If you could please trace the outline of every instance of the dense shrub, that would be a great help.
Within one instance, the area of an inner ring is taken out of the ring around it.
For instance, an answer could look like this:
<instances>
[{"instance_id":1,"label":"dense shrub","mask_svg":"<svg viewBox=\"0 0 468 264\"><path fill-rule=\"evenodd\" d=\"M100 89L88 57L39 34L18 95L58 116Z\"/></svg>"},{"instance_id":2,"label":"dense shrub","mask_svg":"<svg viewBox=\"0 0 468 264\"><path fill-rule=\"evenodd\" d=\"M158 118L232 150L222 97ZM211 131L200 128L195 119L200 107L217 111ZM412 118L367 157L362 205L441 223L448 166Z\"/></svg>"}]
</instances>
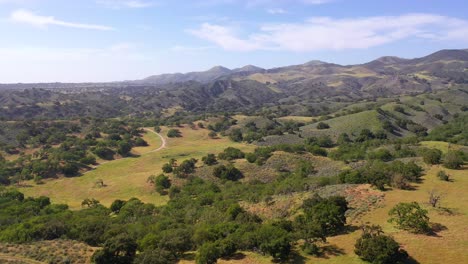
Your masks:
<instances>
[{"instance_id":1,"label":"dense shrub","mask_svg":"<svg viewBox=\"0 0 468 264\"><path fill-rule=\"evenodd\" d=\"M371 263L376 264L389 264L398 263L407 259L408 257L407 252L400 248L400 246L392 237L384 235L379 226L372 226L370 227L364 227L362 236L356 241L355 246L355 253L362 259Z\"/></svg>"},{"instance_id":2,"label":"dense shrub","mask_svg":"<svg viewBox=\"0 0 468 264\"><path fill-rule=\"evenodd\" d=\"M410 203L399 203L388 212L391 217L389 220L390 223L395 223L398 228L406 230L415 233L426 233L430 230L428 213L425 209L421 208L418 203L414 202Z\"/></svg>"}]
</instances>

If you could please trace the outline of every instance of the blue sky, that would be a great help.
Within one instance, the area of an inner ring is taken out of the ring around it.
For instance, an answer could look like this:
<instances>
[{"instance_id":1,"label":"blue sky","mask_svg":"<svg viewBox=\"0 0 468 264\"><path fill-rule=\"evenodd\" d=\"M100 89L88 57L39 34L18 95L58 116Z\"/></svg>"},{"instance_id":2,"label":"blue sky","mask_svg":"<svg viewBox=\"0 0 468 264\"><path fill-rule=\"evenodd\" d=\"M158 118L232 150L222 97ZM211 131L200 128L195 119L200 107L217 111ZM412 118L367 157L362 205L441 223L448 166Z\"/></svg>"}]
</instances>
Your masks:
<instances>
[{"instance_id":1,"label":"blue sky","mask_svg":"<svg viewBox=\"0 0 468 264\"><path fill-rule=\"evenodd\" d=\"M468 5L466 1L406 0L381 1L371 0L196 0L189 1L173 0L0 0L0 82L53 82L113 81L139 79L154 74L205 70L217 65L234 68L249 64L267 68L303 63L312 60L320 60L342 64L354 64L366 62L384 55L391 55L409 58L423 56L440 49L455 48L468 48Z\"/></svg>"}]
</instances>

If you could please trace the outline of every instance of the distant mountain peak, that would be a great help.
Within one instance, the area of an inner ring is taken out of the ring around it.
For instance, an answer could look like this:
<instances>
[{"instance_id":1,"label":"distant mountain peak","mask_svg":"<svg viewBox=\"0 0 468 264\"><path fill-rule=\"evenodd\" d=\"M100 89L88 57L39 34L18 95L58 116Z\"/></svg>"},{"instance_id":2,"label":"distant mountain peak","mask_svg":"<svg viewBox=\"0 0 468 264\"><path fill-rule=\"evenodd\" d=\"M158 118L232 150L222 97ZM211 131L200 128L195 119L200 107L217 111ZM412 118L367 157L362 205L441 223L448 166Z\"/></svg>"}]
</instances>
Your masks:
<instances>
[{"instance_id":1,"label":"distant mountain peak","mask_svg":"<svg viewBox=\"0 0 468 264\"><path fill-rule=\"evenodd\" d=\"M215 66L208 70L208 72L228 72L232 71L230 69L220 65L216 65L218 66Z\"/></svg>"},{"instance_id":2,"label":"distant mountain peak","mask_svg":"<svg viewBox=\"0 0 468 264\"><path fill-rule=\"evenodd\" d=\"M265 69L258 67L254 65L249 65L251 64L247 65L246 65L240 68L235 69L234 71L237 72L253 72L264 71Z\"/></svg>"},{"instance_id":3,"label":"distant mountain peak","mask_svg":"<svg viewBox=\"0 0 468 264\"><path fill-rule=\"evenodd\" d=\"M328 63L323 61L317 60L312 60L304 64L306 66L317 66L326 64L330 64Z\"/></svg>"},{"instance_id":4,"label":"distant mountain peak","mask_svg":"<svg viewBox=\"0 0 468 264\"><path fill-rule=\"evenodd\" d=\"M374 60L385 64L389 64L398 63L408 60L406 59L395 56L384 56Z\"/></svg>"}]
</instances>

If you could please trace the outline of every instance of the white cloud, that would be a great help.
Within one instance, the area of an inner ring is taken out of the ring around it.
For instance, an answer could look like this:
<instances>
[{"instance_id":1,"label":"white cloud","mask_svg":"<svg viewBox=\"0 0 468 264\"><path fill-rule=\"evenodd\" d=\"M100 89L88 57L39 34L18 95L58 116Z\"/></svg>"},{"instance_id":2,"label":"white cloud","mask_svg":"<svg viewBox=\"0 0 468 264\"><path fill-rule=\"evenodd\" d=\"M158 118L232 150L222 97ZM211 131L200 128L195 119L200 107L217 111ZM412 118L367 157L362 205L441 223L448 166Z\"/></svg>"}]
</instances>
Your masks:
<instances>
[{"instance_id":1,"label":"white cloud","mask_svg":"<svg viewBox=\"0 0 468 264\"><path fill-rule=\"evenodd\" d=\"M247 51L261 49L262 47L261 43L252 39L241 39L236 37L233 30L227 27L217 25L213 25L208 23L203 23L199 29L195 30L188 30L188 32L198 37L209 41L227 50L232 50Z\"/></svg>"},{"instance_id":2,"label":"white cloud","mask_svg":"<svg viewBox=\"0 0 468 264\"><path fill-rule=\"evenodd\" d=\"M241 51L268 50L280 50L300 52L307 51L328 50L364 49L410 38L429 39L439 41L450 41L454 40L468 42L468 21L444 16L428 14L407 14L399 16L381 16L357 18L339 19L324 17L317 17L311 18L302 23L276 24L264 25L255 32L243 37L239 36L234 29L226 26L204 23L198 29L188 31L197 37L213 43L226 50Z\"/></svg>"},{"instance_id":3,"label":"white cloud","mask_svg":"<svg viewBox=\"0 0 468 264\"><path fill-rule=\"evenodd\" d=\"M24 23L29 24L34 26L44 28L50 25L53 25L67 27L83 29L100 30L108 31L109 30L114 30L114 28L106 26L101 25L89 24L77 23L69 22L57 19L52 16L45 16L37 15L32 12L25 10L20 9L15 11L11 13L10 18L13 22Z\"/></svg>"},{"instance_id":4,"label":"white cloud","mask_svg":"<svg viewBox=\"0 0 468 264\"><path fill-rule=\"evenodd\" d=\"M287 11L281 8L269 8L271 9L267 9L267 12L274 15L279 14L283 14L287 13Z\"/></svg>"},{"instance_id":5,"label":"white cloud","mask_svg":"<svg viewBox=\"0 0 468 264\"><path fill-rule=\"evenodd\" d=\"M97 0L97 3L105 6L109 8L117 9L126 8L145 8L154 6L156 3L151 1L135 0Z\"/></svg>"}]
</instances>

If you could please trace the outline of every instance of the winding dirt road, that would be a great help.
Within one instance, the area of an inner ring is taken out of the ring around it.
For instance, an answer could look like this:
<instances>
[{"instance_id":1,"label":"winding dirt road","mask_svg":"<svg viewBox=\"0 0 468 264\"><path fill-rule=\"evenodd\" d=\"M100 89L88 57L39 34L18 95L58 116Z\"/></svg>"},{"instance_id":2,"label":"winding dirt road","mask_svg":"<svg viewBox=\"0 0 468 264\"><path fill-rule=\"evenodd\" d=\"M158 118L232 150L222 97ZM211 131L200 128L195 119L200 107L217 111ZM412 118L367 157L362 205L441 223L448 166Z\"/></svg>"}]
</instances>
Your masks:
<instances>
[{"instance_id":1,"label":"winding dirt road","mask_svg":"<svg viewBox=\"0 0 468 264\"><path fill-rule=\"evenodd\" d=\"M159 151L165 148L166 148L167 142L165 138L159 133L158 133L153 130L146 128L144 128L145 131L153 133L160 137L161 141L162 141L162 145L158 148L154 150L148 152L146 153L151 153Z\"/></svg>"},{"instance_id":2,"label":"winding dirt road","mask_svg":"<svg viewBox=\"0 0 468 264\"><path fill-rule=\"evenodd\" d=\"M167 142L165 138L160 134L156 132L153 130L146 128L144 128L145 131L150 132L159 136L162 142L161 146L158 148L142 154L143 155L160 151L165 148L166 148L167 144ZM115 161L126 159L130 158L128 156L127 158L123 158L115 160L112 160L100 163L93 169L88 171L82 174L85 174L91 171L92 171L102 165Z\"/></svg>"}]
</instances>

